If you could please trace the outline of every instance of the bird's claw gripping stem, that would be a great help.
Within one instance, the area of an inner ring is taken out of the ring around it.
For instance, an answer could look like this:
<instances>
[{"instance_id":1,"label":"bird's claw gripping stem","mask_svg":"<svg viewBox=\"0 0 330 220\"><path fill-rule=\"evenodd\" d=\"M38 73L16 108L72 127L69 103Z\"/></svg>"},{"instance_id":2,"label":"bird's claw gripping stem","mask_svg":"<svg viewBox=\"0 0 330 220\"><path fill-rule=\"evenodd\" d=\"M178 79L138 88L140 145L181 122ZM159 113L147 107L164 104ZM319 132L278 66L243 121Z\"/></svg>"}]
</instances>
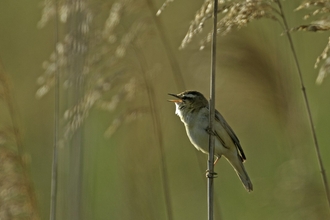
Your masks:
<instances>
[{"instance_id":1,"label":"bird's claw gripping stem","mask_svg":"<svg viewBox=\"0 0 330 220\"><path fill-rule=\"evenodd\" d=\"M206 170L206 178L216 178L217 177L217 173L215 172L211 172L208 170Z\"/></svg>"}]
</instances>

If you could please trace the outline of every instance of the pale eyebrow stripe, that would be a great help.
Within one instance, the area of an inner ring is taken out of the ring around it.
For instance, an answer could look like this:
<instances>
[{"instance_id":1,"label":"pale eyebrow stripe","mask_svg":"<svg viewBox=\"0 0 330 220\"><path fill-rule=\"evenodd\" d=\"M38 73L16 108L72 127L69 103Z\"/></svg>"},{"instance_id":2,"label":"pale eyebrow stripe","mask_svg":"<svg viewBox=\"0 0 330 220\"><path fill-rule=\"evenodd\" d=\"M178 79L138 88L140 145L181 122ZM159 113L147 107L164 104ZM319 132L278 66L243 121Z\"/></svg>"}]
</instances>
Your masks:
<instances>
[{"instance_id":1,"label":"pale eyebrow stripe","mask_svg":"<svg viewBox=\"0 0 330 220\"><path fill-rule=\"evenodd\" d=\"M184 97L191 98L193 98L197 96L192 94L191 94L188 94L184 95Z\"/></svg>"}]
</instances>

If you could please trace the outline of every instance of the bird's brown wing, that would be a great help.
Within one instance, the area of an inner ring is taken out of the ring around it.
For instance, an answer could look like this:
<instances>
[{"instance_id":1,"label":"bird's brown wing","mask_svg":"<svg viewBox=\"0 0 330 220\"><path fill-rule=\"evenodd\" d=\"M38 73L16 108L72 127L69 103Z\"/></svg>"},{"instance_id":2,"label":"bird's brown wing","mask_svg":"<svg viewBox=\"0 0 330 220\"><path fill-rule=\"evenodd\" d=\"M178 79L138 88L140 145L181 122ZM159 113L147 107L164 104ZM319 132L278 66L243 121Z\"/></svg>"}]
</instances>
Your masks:
<instances>
[{"instance_id":1,"label":"bird's brown wing","mask_svg":"<svg viewBox=\"0 0 330 220\"><path fill-rule=\"evenodd\" d=\"M220 122L220 123L230 136L232 140L236 146L238 150L239 154L240 158L241 156L242 161L246 160L246 158L243 150L241 146L238 138L235 134L231 127L228 124L220 113L216 110L215 115L216 121Z\"/></svg>"}]
</instances>

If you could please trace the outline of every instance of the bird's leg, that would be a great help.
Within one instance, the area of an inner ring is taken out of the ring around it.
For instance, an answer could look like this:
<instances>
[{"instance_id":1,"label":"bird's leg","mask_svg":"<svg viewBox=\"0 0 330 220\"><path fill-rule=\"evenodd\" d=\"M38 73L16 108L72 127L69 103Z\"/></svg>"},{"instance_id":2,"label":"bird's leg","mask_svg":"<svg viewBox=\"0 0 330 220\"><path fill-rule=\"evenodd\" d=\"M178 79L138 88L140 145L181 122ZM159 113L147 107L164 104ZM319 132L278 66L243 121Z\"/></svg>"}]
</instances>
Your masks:
<instances>
[{"instance_id":1,"label":"bird's leg","mask_svg":"<svg viewBox=\"0 0 330 220\"><path fill-rule=\"evenodd\" d=\"M216 164L221 157L217 157L215 161L214 160L214 165L216 165Z\"/></svg>"},{"instance_id":2,"label":"bird's leg","mask_svg":"<svg viewBox=\"0 0 330 220\"><path fill-rule=\"evenodd\" d=\"M215 178L217 177L217 173L215 172L209 172L211 171L207 169L206 172L206 178ZM212 130L208 127L205 129L208 134L211 135L217 136L217 134ZM220 157L217 157L215 161L214 160L214 165L216 164Z\"/></svg>"},{"instance_id":3,"label":"bird's leg","mask_svg":"<svg viewBox=\"0 0 330 220\"><path fill-rule=\"evenodd\" d=\"M216 178L217 177L217 173L215 172L209 172L211 171L207 169L206 172L206 178ZM214 166L220 158L221 157L217 157L215 161L214 162Z\"/></svg>"}]
</instances>

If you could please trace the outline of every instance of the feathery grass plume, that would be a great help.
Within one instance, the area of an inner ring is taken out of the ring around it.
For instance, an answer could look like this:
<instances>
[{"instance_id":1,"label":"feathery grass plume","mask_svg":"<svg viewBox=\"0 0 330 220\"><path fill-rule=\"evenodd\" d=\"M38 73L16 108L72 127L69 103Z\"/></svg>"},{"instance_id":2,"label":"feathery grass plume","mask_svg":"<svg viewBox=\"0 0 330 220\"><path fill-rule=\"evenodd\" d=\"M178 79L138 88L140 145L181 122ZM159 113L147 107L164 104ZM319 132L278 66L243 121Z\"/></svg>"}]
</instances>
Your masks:
<instances>
[{"instance_id":1,"label":"feathery grass plume","mask_svg":"<svg viewBox=\"0 0 330 220\"><path fill-rule=\"evenodd\" d=\"M104 97L106 94L113 92L114 87L118 87L120 84L119 92L117 91L116 95L112 96L111 106L107 106L115 109L119 105L119 100L123 103L122 101L129 101L132 97L134 93L134 89L135 80L129 80L127 83L122 81L123 76L119 76L119 74L123 74L122 71L114 71L112 75L108 76L103 73L99 72L99 78L92 76L90 84L91 89L88 89L86 94L78 104L72 107L65 112L64 117L68 122L64 129L64 138L69 141L75 131L83 124L84 120L88 117L90 109L99 101L103 101ZM142 22L138 21L138 22L132 24L128 32L123 35L119 43L111 52L112 63L115 64L122 62L125 62L120 60L126 56L127 49L132 42L136 39L139 34L145 30L146 26ZM99 57L99 59L104 59L108 56L108 52L103 54L104 58ZM92 71L93 65L90 65L89 69L92 69L88 71ZM109 68L107 66L101 68Z\"/></svg>"},{"instance_id":2,"label":"feathery grass plume","mask_svg":"<svg viewBox=\"0 0 330 220\"><path fill-rule=\"evenodd\" d=\"M118 75L114 74L114 76L110 78L102 78L98 79L97 85L86 93L80 103L65 111L64 115L64 119L69 122L64 126L64 137L66 140L70 140L75 131L82 125L84 121L88 116L90 111L95 105L99 107L99 109L104 110L108 112L112 112L119 107L117 106L123 103L123 101L129 102L134 97L136 82L134 78L132 78L126 83L117 90L116 87L123 84L120 79ZM120 118L126 118L134 112L136 113L140 112L136 109L135 109L125 114L118 116ZM105 97L107 93L112 93L115 91L114 95L110 96L110 101ZM115 119L111 126L114 126L116 119ZM107 135L105 136L109 137L112 135ZM127 122L131 120L125 120Z\"/></svg>"},{"instance_id":3,"label":"feathery grass plume","mask_svg":"<svg viewBox=\"0 0 330 220\"><path fill-rule=\"evenodd\" d=\"M113 3L109 11L109 14L105 22L103 30L102 31L101 29L103 38L107 40L111 44L115 43L118 39L117 35L119 34L118 28L116 31L116 29L120 23L120 21L125 19L125 16L129 10L134 10L134 5L131 0L124 0L120 1L117 1Z\"/></svg>"},{"instance_id":4,"label":"feathery grass plume","mask_svg":"<svg viewBox=\"0 0 330 220\"><path fill-rule=\"evenodd\" d=\"M54 85L54 75L59 69L62 75L67 75L70 62L69 63L71 51L79 52L83 52L87 50L87 48L84 44L84 42L78 42L74 35L76 35L72 29L69 30L61 40L57 43L55 51L51 53L50 57L48 61L44 61L42 65L44 72L37 80L37 84L40 86L36 93L36 97L40 98L47 94ZM73 16L74 12L83 11L84 16L81 16L81 20L78 29L81 37L85 39L88 35L93 17L92 13L87 9L86 3L82 2L76 3L75 6L63 0L60 0L58 3L60 8L59 13L59 19L63 24L67 25L68 18ZM55 16L56 11L56 7L55 0L44 0L44 6L41 18L38 23L38 27L42 28L48 23L51 18ZM69 88L72 84L71 78L73 77L67 76L64 82L64 86ZM87 75L87 72L85 71L82 73ZM83 70L88 70L85 66Z\"/></svg>"},{"instance_id":5,"label":"feathery grass plume","mask_svg":"<svg viewBox=\"0 0 330 220\"><path fill-rule=\"evenodd\" d=\"M279 21L278 17L279 13L277 9L273 7L273 1L269 0L258 0L236 1L232 1L220 0L218 6L218 14L220 14L217 25L217 34L225 35L234 29L239 29L246 26L249 23L254 20L265 18L271 19L277 21ZM187 33L182 42L180 48L181 49L185 48L192 40L195 35L202 32L205 25L206 21L212 17L213 10L211 6L212 6L212 0L206 0L201 7L197 12L193 21L192 21ZM205 44L211 41L212 32L208 32L207 37L201 41L201 49L205 48Z\"/></svg>"},{"instance_id":6,"label":"feathery grass plume","mask_svg":"<svg viewBox=\"0 0 330 220\"><path fill-rule=\"evenodd\" d=\"M138 21L134 23L133 23L130 28L128 32L123 36L122 37L120 43L116 49L115 52L116 57L121 58L125 56L127 49L137 37L142 32L144 31L146 27L145 23L141 22L142 21Z\"/></svg>"},{"instance_id":7,"label":"feathery grass plume","mask_svg":"<svg viewBox=\"0 0 330 220\"><path fill-rule=\"evenodd\" d=\"M36 97L40 98L47 94L52 88L55 82L54 77L56 71L60 69L63 84L63 88L68 89L74 85L73 78L68 72L71 67L70 57L73 50L80 51L87 54L83 66L81 75L88 78L87 92L76 105L69 107L64 113L64 118L67 122L64 131L64 139L70 139L74 133L83 123L88 116L91 108L108 93L112 93L112 80L116 80L120 74L128 68L123 69L125 61L123 59L127 53L127 48L146 29L145 21L137 19L137 21L130 24L130 29L122 31L118 27L120 21L126 19L128 12L134 11L135 5L141 3L135 2L134 4L129 0L123 1L117 1L109 5L109 15L104 21L104 26L100 28L93 23L93 14L88 9L87 3L82 2L74 6L62 1L58 2L60 10L59 15L60 20L63 24L67 23L68 17L72 16L77 10L85 10L85 15L80 23L79 31L85 36L89 35L88 42L77 42L74 37L72 31L67 32L61 42L57 43L56 50L57 58L54 51L50 56L49 60L43 63L44 73L37 80L38 85L40 86L36 93ZM53 0L45 0L42 16L37 27L44 27L47 22L54 16L55 4ZM120 80L121 86L127 85L124 81ZM89 48L88 54L86 47L87 43ZM109 73L109 68L113 69Z\"/></svg>"},{"instance_id":8,"label":"feathery grass plume","mask_svg":"<svg viewBox=\"0 0 330 220\"><path fill-rule=\"evenodd\" d=\"M115 42L116 40L115 32L114 34L113 32L116 27L120 22L122 12L124 8L124 5L125 1L122 2L115 2L112 6L110 10L109 15L105 23L105 25L102 33L105 38L107 38L110 43Z\"/></svg>"},{"instance_id":9,"label":"feathery grass plume","mask_svg":"<svg viewBox=\"0 0 330 220\"><path fill-rule=\"evenodd\" d=\"M92 4L84 3L83 8L87 10L83 17L84 21L79 21L79 17L75 16L76 22L68 22L74 17L75 9L60 0L59 5L60 10L59 15L60 19L67 28L69 32L64 35L61 40L60 47L62 54L58 54L58 59L63 59L57 67L61 69L61 87L73 92L75 88L84 94L72 97L76 102L66 107L64 114L65 123L62 136L65 141L69 141L74 140L92 109L97 107L111 113L114 119L112 123L105 132L105 137L111 137L116 130L123 124L136 119L146 112L150 113L150 109L146 110L144 106L132 107L132 99L137 96L136 87L140 85L139 82L143 77L137 74L137 62L135 56L132 52L132 45L137 45L147 41L145 34L150 30L148 21L149 17L143 16L141 19L141 10L135 10L146 4L144 0L130 1L132 0L120 0L107 3L97 12L89 8ZM47 93L53 87L54 81L54 74L56 70L55 60L52 57L44 64L45 72L39 80L40 89L36 96L40 97ZM120 108L128 108L122 113L118 113ZM76 38L80 34L84 37L78 41ZM81 26L80 31L77 30L77 23ZM45 21L51 19L45 15ZM53 14L49 12L49 17ZM86 22L87 17L90 19ZM78 79L74 77L78 75Z\"/></svg>"},{"instance_id":10,"label":"feathery grass plume","mask_svg":"<svg viewBox=\"0 0 330 220\"><path fill-rule=\"evenodd\" d=\"M7 110L10 120L9 124L4 120L0 121L1 126L0 131L0 209L0 219L28 219L35 220L39 219L36 198L32 183L29 176L28 163L28 158L25 154L19 127L19 123L18 116L16 112L16 107L12 95L12 90L4 68L0 61L0 102ZM2 115L6 115L6 113L2 111Z\"/></svg>"},{"instance_id":11,"label":"feathery grass plume","mask_svg":"<svg viewBox=\"0 0 330 220\"><path fill-rule=\"evenodd\" d=\"M55 74L58 69L62 69L66 67L67 67L68 63L67 54L68 56L68 45L70 45L72 39L69 36L65 37L64 42L57 43L56 48L57 57L54 52L52 53L48 61L44 61L42 65L44 71L43 75L39 76L37 80L37 84L40 86L36 93L36 97L38 98L42 98L43 96L47 94L54 85L55 81Z\"/></svg>"},{"instance_id":12,"label":"feathery grass plume","mask_svg":"<svg viewBox=\"0 0 330 220\"><path fill-rule=\"evenodd\" d=\"M99 92L95 91L91 91L85 95L81 101L81 102L74 106L70 109L66 110L64 114L64 120L65 118L68 122L64 129L64 137L66 140L70 140L75 131L79 128L87 117L89 113L89 111L96 101L100 98L101 94Z\"/></svg>"},{"instance_id":13,"label":"feathery grass plume","mask_svg":"<svg viewBox=\"0 0 330 220\"><path fill-rule=\"evenodd\" d=\"M330 14L329 16L330 8L330 0L307 0L294 10L296 11L305 9L306 10L312 10L312 12L304 16L304 19L308 19L315 15L317 20L311 21L310 24L306 24L295 27L289 31L302 31L319 32L330 31ZM329 73L330 69L329 68L328 52L330 48L330 38L325 48L321 54L317 58L315 63L314 68L317 68L320 62L323 60L325 60L319 70L318 76L316 80L316 84L321 84L325 78Z\"/></svg>"},{"instance_id":14,"label":"feathery grass plume","mask_svg":"<svg viewBox=\"0 0 330 220\"><path fill-rule=\"evenodd\" d=\"M66 139L72 136L76 130L80 127L88 116L90 110L98 101L102 102L104 97L108 94L113 92L112 88L106 89L111 83L110 80L116 77L120 71L123 75L127 75L128 69L125 59L128 48L134 42L141 41L141 37L148 29L146 19L134 19L135 21L131 23L131 18L139 5L144 4L139 1L123 0L125 1L116 1L109 5L108 15L104 21L104 25L101 28L92 23L92 18L87 24L85 30L94 29L90 34L88 45L89 45L89 52L87 55L83 74L87 77L88 81L87 92L77 105L69 107L65 112L64 117L67 121L64 131L64 138ZM66 89L72 87L73 83L67 72L70 64L69 60L70 48L75 44L71 33L69 32L57 46L57 66L55 63L55 53L52 53L48 61L43 62L44 74L37 79L38 86L40 86L36 93L36 97L41 98L51 90L54 85L54 74L58 68L61 69L61 76L64 82L62 86ZM42 17L39 23L38 27L43 27L54 15L54 0L45 0ZM61 21L65 24L73 9L65 1L59 0L59 6L60 10L59 15ZM121 21L125 23L125 26L130 25L124 30L120 25ZM126 82L120 80L121 85L125 86ZM98 15L89 15L91 17ZM112 71L108 72L111 67Z\"/></svg>"},{"instance_id":15,"label":"feathery grass plume","mask_svg":"<svg viewBox=\"0 0 330 220\"><path fill-rule=\"evenodd\" d=\"M132 110L129 109L124 112L115 118L112 122L108 127L104 133L104 136L107 138L111 138L120 127L125 124L136 120L144 115L150 111L146 108L140 107L142 108L136 108Z\"/></svg>"},{"instance_id":16,"label":"feathery grass plume","mask_svg":"<svg viewBox=\"0 0 330 220\"><path fill-rule=\"evenodd\" d=\"M314 16L318 14L326 13L330 12L330 1L328 0L305 0L302 4L295 9L296 11L304 9L309 9L313 10L314 7L315 9L314 11L310 13L305 15L304 18L306 19L312 16Z\"/></svg>"},{"instance_id":17,"label":"feathery grass plume","mask_svg":"<svg viewBox=\"0 0 330 220\"><path fill-rule=\"evenodd\" d=\"M68 1L64 0L58 0L56 4L55 0L44 0L43 4L42 5L43 7L41 17L37 25L38 28L42 28L46 26L49 21L56 15L56 5L57 3L59 7L59 19L62 23L66 23L68 18L72 13L73 11L78 10L85 6L82 4L74 9L70 3Z\"/></svg>"},{"instance_id":18,"label":"feathery grass plume","mask_svg":"<svg viewBox=\"0 0 330 220\"><path fill-rule=\"evenodd\" d=\"M48 23L51 18L55 16L56 10L56 6L54 1L52 0L46 0L43 2L43 6L41 18L38 23L37 26L38 28L42 28L43 27Z\"/></svg>"},{"instance_id":19,"label":"feathery grass plume","mask_svg":"<svg viewBox=\"0 0 330 220\"><path fill-rule=\"evenodd\" d=\"M21 163L21 156L16 152L12 150L7 147L9 145L1 145L0 150L0 212L0 219L29 219L34 220L39 219L36 214L35 208L30 196L31 194L31 189L26 178L25 171Z\"/></svg>"}]
</instances>

